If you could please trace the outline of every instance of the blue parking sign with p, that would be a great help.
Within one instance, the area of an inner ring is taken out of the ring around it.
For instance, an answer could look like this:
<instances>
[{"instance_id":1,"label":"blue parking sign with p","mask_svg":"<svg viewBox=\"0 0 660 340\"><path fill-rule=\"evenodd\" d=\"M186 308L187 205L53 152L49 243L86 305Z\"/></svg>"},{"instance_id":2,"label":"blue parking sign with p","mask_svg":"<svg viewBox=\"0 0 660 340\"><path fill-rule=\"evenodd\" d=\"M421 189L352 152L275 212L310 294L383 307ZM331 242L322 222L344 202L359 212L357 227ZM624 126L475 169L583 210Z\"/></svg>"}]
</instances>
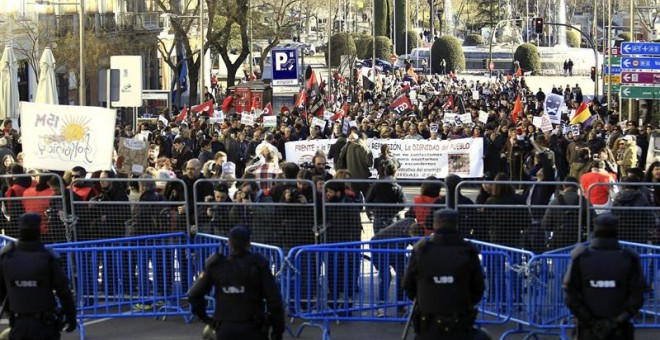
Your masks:
<instances>
[{"instance_id":1,"label":"blue parking sign with p","mask_svg":"<svg viewBox=\"0 0 660 340\"><path fill-rule=\"evenodd\" d=\"M298 85L298 74L297 49L279 49L271 51L271 57L273 68L273 85Z\"/></svg>"}]
</instances>

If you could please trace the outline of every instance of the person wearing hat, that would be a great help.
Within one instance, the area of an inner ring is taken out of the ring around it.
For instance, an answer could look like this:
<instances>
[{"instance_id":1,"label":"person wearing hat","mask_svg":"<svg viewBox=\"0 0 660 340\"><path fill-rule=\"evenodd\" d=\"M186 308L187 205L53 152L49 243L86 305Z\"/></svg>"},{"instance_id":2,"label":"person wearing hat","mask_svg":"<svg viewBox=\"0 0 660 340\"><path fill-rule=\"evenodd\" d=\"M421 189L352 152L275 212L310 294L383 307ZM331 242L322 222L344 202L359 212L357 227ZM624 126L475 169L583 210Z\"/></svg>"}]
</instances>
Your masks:
<instances>
[{"instance_id":1,"label":"person wearing hat","mask_svg":"<svg viewBox=\"0 0 660 340\"><path fill-rule=\"evenodd\" d=\"M270 328L270 340L281 340L285 329L283 303L278 285L272 275L268 261L261 255L250 251L250 233L248 228L243 226L235 226L229 232L229 255L225 256L218 251L206 259L204 271L188 292L193 314L216 331L217 339L236 339L267 340ZM206 312L206 302L205 297L215 286L215 309L213 317L209 317ZM264 299L268 311L264 313Z\"/></svg>"},{"instance_id":2,"label":"person wearing hat","mask_svg":"<svg viewBox=\"0 0 660 340\"><path fill-rule=\"evenodd\" d=\"M639 312L644 300L644 295L649 289L643 274L639 255L631 249L621 247L617 238L618 218L610 213L603 213L594 219L594 237L589 245L581 245L572 252L570 264L563 282L564 297L565 303L577 320L577 335L579 339L634 339L634 326L629 320Z\"/></svg>"},{"instance_id":3,"label":"person wearing hat","mask_svg":"<svg viewBox=\"0 0 660 340\"><path fill-rule=\"evenodd\" d=\"M59 258L51 251L45 248L40 239L40 233L41 215L34 213L27 213L20 216L19 237L17 242L7 244L0 251L0 299L9 318L11 329L9 339L59 339L63 325L68 333L72 332L77 328L76 309L69 281L59 264ZM64 319L57 312L57 302L53 290L61 306Z\"/></svg>"},{"instance_id":4,"label":"person wearing hat","mask_svg":"<svg viewBox=\"0 0 660 340\"><path fill-rule=\"evenodd\" d=\"M479 251L475 246L465 241L457 230L458 212L453 209L442 209L434 213L433 234L429 239L424 238L415 245L404 276L403 284L407 297L411 300L416 300L416 307L411 316L417 340L436 339L469 339L488 338L473 327L477 312L475 307L482 299L485 288L484 275L479 258Z\"/></svg>"}]
</instances>

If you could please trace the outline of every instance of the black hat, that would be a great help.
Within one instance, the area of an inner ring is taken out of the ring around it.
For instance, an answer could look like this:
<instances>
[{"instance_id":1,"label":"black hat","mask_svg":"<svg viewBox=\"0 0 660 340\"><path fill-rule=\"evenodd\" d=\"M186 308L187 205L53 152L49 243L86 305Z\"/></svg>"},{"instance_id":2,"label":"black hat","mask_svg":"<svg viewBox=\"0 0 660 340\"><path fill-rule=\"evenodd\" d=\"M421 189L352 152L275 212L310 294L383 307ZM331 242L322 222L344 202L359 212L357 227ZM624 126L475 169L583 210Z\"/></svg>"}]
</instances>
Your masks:
<instances>
[{"instance_id":1,"label":"black hat","mask_svg":"<svg viewBox=\"0 0 660 340\"><path fill-rule=\"evenodd\" d=\"M36 213L29 212L24 214L23 214L20 219L20 229L38 229L40 228L41 220L42 220L41 215Z\"/></svg>"},{"instance_id":2,"label":"black hat","mask_svg":"<svg viewBox=\"0 0 660 340\"><path fill-rule=\"evenodd\" d=\"M434 214L434 225L441 223L456 223L458 219L458 214L454 209L450 209L446 208L436 211Z\"/></svg>"},{"instance_id":3,"label":"black hat","mask_svg":"<svg viewBox=\"0 0 660 340\"><path fill-rule=\"evenodd\" d=\"M229 232L229 240L233 243L243 244L247 244L250 240L250 232L248 228L244 226L234 226Z\"/></svg>"},{"instance_id":4,"label":"black hat","mask_svg":"<svg viewBox=\"0 0 660 340\"><path fill-rule=\"evenodd\" d=\"M617 237L617 229L619 220L618 217L610 213L604 213L596 217L593 222L594 226L594 237Z\"/></svg>"}]
</instances>

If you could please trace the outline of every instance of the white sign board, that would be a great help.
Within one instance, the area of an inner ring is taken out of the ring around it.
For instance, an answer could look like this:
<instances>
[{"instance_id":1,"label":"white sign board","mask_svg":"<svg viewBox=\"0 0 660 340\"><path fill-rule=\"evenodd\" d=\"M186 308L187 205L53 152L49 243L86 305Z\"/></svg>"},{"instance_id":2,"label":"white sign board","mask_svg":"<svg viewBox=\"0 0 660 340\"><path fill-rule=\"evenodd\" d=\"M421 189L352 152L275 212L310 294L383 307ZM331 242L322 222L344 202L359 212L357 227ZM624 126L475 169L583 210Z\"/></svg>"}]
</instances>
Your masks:
<instances>
[{"instance_id":1,"label":"white sign board","mask_svg":"<svg viewBox=\"0 0 660 340\"><path fill-rule=\"evenodd\" d=\"M26 168L63 171L70 170L76 166L83 166L88 172L111 169L116 118L116 110L97 107L55 105L21 102L20 111L22 126L22 137L24 156L24 164Z\"/></svg>"},{"instance_id":2,"label":"white sign board","mask_svg":"<svg viewBox=\"0 0 660 340\"><path fill-rule=\"evenodd\" d=\"M111 69L117 69L120 71L119 92L119 100L111 103L113 107L139 107L143 105L142 98L143 83L142 62L142 56L110 56Z\"/></svg>"},{"instance_id":3,"label":"white sign board","mask_svg":"<svg viewBox=\"0 0 660 340\"><path fill-rule=\"evenodd\" d=\"M277 123L277 116L264 116L262 117L263 121L263 127L276 127Z\"/></svg>"},{"instance_id":4,"label":"white sign board","mask_svg":"<svg viewBox=\"0 0 660 340\"><path fill-rule=\"evenodd\" d=\"M379 157L381 144L388 144L394 157L401 163L401 167L397 172L397 178L412 179L418 179L433 176L445 178L449 173L457 174L464 178L478 178L483 176L483 138L464 138L449 141L445 140L379 139L370 139L366 142L374 157ZM289 142L285 143L286 161L299 163L300 160L309 159L320 149L327 154L330 148L337 140L320 139L316 140ZM372 177L376 176L375 170L372 170ZM328 160L331 167L331 160Z\"/></svg>"}]
</instances>

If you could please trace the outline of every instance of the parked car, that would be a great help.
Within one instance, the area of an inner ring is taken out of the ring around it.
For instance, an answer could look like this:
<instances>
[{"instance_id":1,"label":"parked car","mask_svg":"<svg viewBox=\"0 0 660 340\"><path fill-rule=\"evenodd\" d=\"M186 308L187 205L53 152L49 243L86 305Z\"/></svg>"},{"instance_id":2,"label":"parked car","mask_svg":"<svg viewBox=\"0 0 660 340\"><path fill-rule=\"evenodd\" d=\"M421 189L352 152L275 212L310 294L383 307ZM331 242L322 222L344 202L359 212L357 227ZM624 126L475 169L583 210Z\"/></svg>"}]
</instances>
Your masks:
<instances>
[{"instance_id":1,"label":"parked car","mask_svg":"<svg viewBox=\"0 0 660 340\"><path fill-rule=\"evenodd\" d=\"M376 64L375 68L379 71L392 73L394 69L395 70L400 68L400 66L396 65L392 68L392 63L384 59L376 58ZM372 59L363 59L361 60L357 59L353 67L357 68L368 67L372 67Z\"/></svg>"}]
</instances>

